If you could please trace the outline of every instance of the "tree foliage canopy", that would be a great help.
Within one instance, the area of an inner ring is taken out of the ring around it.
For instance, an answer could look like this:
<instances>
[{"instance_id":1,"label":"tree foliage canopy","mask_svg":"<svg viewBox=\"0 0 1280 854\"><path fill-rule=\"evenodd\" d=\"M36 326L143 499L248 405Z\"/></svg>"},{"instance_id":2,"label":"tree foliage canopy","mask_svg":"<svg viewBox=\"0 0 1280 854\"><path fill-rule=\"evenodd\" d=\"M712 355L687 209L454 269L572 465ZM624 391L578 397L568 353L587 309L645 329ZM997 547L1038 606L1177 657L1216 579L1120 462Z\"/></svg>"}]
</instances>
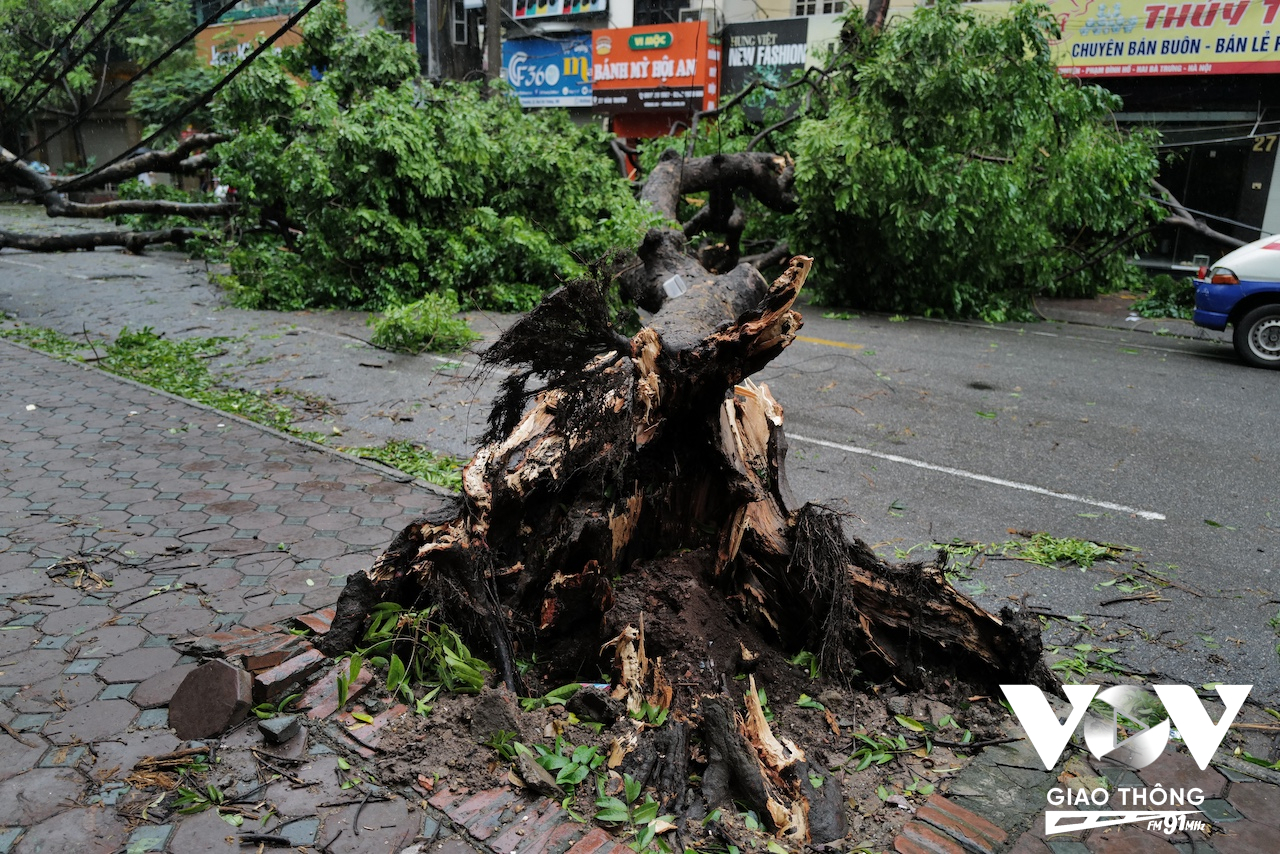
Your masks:
<instances>
[{"instance_id":1,"label":"tree foliage canopy","mask_svg":"<svg viewBox=\"0 0 1280 854\"><path fill-rule=\"evenodd\" d=\"M317 305L381 308L443 289L455 290L465 303L507 308L527 308L545 288L579 272L581 263L617 245L634 245L651 220L606 155L608 141L598 126L576 127L563 111L522 112L513 98L485 96L480 84L447 83L415 87L416 59L411 46L385 31L359 35L348 32L338 4L325 4L307 20L305 44L259 62L225 91L218 108L218 123L234 137L219 147L218 177L254 209L282 219L293 239L288 252L277 251L280 240L274 237L265 248L246 243L231 256L242 303L286 309ZM314 67L321 79L301 83Z\"/></svg>"},{"instance_id":2,"label":"tree foliage canopy","mask_svg":"<svg viewBox=\"0 0 1280 854\"><path fill-rule=\"evenodd\" d=\"M740 194L680 202L682 221L699 210L741 209L746 253L763 252L787 236L791 250L817 258L811 281L822 299L873 309L1004 320L1023 314L1035 294L1088 294L1132 280L1123 252L1151 230L1161 210L1144 195L1158 167L1150 134L1118 130L1111 117L1120 101L1100 88L1059 77L1048 50L1057 26L1042 4L1016 3L1001 17L975 14L953 0L941 0L878 32L851 14L828 65L766 112L767 133L735 111L703 117L696 140L658 140L644 147L642 161L650 167L671 143L695 154L734 153L760 144L793 156L798 213L781 215ZM413 47L382 29L360 35L349 29L341 2L326 0L305 19L303 44L260 57L222 91L200 123L216 132L216 174L241 203L229 234L233 292L244 306L286 308L317 306L387 308L451 290L463 304L520 310L614 247L634 248L656 217L617 174L607 135L596 125L578 126L561 110L522 111L517 102L474 83L420 83ZM92 0L0 0L0 8L22 13L0 28L0 40L30 39L38 23L31 9L59 6L42 35L51 61L70 81L85 76L54 57L59 38ZM175 64L170 73L135 86L134 111L155 124L174 116L215 72ZM157 54L163 40L189 12L178 0L135 0L156 22L143 38L115 38L139 57ZM0 51L0 108L30 75ZM705 237L700 258L714 257L714 238Z\"/></svg>"},{"instance_id":3,"label":"tree foliage canopy","mask_svg":"<svg viewBox=\"0 0 1280 854\"><path fill-rule=\"evenodd\" d=\"M951 0L920 9L876 38L862 31L853 40L860 52L849 69L838 73L828 111L800 123L794 142L800 211L794 218L792 249L814 255L817 290L826 299L881 310L1007 319L1037 294L1090 293L1126 282L1134 272L1113 249L1120 238L1146 231L1158 218L1158 207L1142 198L1158 166L1149 135L1118 131L1109 117L1121 102L1103 89L1059 77L1049 54L1049 36L1057 30L1044 5L1020 3L999 19L975 14Z\"/></svg>"},{"instance_id":4,"label":"tree foliage canopy","mask_svg":"<svg viewBox=\"0 0 1280 854\"><path fill-rule=\"evenodd\" d=\"M36 108L68 116L84 110L101 93L111 63L144 64L159 56L194 24L190 0L123 0L95 4L94 0L0 0L0 123L9 135ZM194 51L175 56L147 83L164 89L167 75L195 68Z\"/></svg>"}]
</instances>

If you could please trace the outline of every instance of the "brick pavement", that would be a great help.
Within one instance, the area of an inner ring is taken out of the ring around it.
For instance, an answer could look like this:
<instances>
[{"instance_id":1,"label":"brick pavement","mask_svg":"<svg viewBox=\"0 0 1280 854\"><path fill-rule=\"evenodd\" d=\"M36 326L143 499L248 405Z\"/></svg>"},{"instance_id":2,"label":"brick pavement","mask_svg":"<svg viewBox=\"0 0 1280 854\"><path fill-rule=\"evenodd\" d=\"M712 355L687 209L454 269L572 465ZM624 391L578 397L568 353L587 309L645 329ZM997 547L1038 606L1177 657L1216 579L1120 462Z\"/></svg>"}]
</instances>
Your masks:
<instances>
[{"instance_id":1,"label":"brick pavement","mask_svg":"<svg viewBox=\"0 0 1280 854\"><path fill-rule=\"evenodd\" d=\"M419 839L423 851L469 852L492 849L434 807L381 790L366 804L340 788L339 757L320 739L303 735L274 754L290 775L259 787L253 750L265 749L257 730L245 726L219 740L211 778L227 794L275 806L264 823L246 821L238 830L209 810L185 816L137 800L144 793L126 781L137 760L186 747L168 726L168 698L195 662L173 646L188 634L275 623L334 604L348 573L367 567L392 533L442 500L439 495L361 463L113 377L0 341L0 683L0 852L235 852L248 831L286 839L299 850L399 852ZM550 850L607 851L615 843L564 821L547 802L526 802L487 823L509 852L532 830Z\"/></svg>"}]
</instances>

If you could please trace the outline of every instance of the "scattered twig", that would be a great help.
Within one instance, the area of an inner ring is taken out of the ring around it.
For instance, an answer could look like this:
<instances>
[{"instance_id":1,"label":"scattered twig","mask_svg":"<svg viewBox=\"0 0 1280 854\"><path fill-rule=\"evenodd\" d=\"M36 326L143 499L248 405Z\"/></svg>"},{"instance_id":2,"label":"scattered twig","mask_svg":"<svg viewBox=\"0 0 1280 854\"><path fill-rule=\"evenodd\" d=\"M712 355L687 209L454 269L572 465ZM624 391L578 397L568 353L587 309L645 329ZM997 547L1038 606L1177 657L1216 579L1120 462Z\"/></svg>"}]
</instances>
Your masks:
<instances>
[{"instance_id":1,"label":"scattered twig","mask_svg":"<svg viewBox=\"0 0 1280 854\"><path fill-rule=\"evenodd\" d=\"M364 798L358 800L352 799L341 801L329 802L318 804L319 808L330 808L357 805L366 802L371 802L376 803L390 800L389 797L381 795L369 795Z\"/></svg>"},{"instance_id":2,"label":"scattered twig","mask_svg":"<svg viewBox=\"0 0 1280 854\"><path fill-rule=\"evenodd\" d=\"M242 833L239 837L241 843L247 843L265 845L276 847L293 847L293 841L286 837L277 835L254 833Z\"/></svg>"},{"instance_id":3,"label":"scattered twig","mask_svg":"<svg viewBox=\"0 0 1280 854\"><path fill-rule=\"evenodd\" d=\"M1006 744L1022 741L1023 737L1005 737L1001 738L991 739L966 743L942 740L931 738L929 740L933 745L946 747L952 749L979 749L991 746ZM922 737L915 733L915 738L922 738Z\"/></svg>"},{"instance_id":4,"label":"scattered twig","mask_svg":"<svg viewBox=\"0 0 1280 854\"><path fill-rule=\"evenodd\" d=\"M330 848L341 836L345 829L340 827L337 832L331 840L330 840L318 849L323 854L330 854Z\"/></svg>"},{"instance_id":5,"label":"scattered twig","mask_svg":"<svg viewBox=\"0 0 1280 854\"><path fill-rule=\"evenodd\" d=\"M282 769L266 759L267 754L254 748L250 748L251 753L259 763L282 777L299 786L305 786L308 784L298 777Z\"/></svg>"},{"instance_id":6,"label":"scattered twig","mask_svg":"<svg viewBox=\"0 0 1280 854\"><path fill-rule=\"evenodd\" d=\"M355 813L352 820L352 824L353 834L357 836L360 834L359 821L360 815L372 796L372 792L366 792L356 809Z\"/></svg>"},{"instance_id":7,"label":"scattered twig","mask_svg":"<svg viewBox=\"0 0 1280 854\"><path fill-rule=\"evenodd\" d=\"M1170 601L1153 590L1141 593L1125 596L1107 600L1099 603L1101 607L1105 607L1121 603L1135 601Z\"/></svg>"},{"instance_id":8,"label":"scattered twig","mask_svg":"<svg viewBox=\"0 0 1280 854\"><path fill-rule=\"evenodd\" d=\"M0 728L12 738L16 741L25 746L34 748L36 745L23 739L11 726L6 723L0 723Z\"/></svg>"}]
</instances>

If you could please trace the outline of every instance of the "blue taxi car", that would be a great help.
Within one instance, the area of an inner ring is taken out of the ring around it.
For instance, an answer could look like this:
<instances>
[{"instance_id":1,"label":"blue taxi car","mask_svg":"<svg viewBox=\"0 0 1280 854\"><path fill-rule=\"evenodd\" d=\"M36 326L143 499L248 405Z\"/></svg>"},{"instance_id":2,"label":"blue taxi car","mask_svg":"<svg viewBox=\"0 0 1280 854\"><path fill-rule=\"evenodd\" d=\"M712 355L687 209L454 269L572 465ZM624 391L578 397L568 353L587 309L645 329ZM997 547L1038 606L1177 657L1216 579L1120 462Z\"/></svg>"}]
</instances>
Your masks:
<instances>
[{"instance_id":1,"label":"blue taxi car","mask_svg":"<svg viewBox=\"0 0 1280 854\"><path fill-rule=\"evenodd\" d=\"M1209 267L1202 267L1195 279L1195 309L1193 319L1196 325L1220 331L1231 325L1234 350L1243 361L1256 367L1280 369L1280 235L1265 237L1232 251Z\"/></svg>"}]
</instances>

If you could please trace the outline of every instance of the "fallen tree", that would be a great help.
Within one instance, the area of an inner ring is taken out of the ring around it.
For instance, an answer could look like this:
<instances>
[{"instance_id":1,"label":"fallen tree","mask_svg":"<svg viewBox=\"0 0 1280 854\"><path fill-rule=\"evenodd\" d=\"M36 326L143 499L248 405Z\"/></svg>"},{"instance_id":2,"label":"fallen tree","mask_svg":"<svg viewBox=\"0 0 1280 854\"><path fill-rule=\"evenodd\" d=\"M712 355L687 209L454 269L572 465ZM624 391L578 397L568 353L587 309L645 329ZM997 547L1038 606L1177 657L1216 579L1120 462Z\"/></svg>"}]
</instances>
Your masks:
<instances>
[{"instance_id":1,"label":"fallen tree","mask_svg":"<svg viewBox=\"0 0 1280 854\"><path fill-rule=\"evenodd\" d=\"M741 713L728 685L757 668L761 657L811 651L823 673L847 685L861 674L914 687L952 676L987 687L1002 682L1056 685L1042 664L1038 621L1008 609L993 616L950 587L939 563L888 564L863 542L845 536L840 516L815 505L797 506L787 487L782 407L767 388L749 379L792 342L803 321L794 306L812 262L797 256L771 286L749 262L713 275L685 251L685 230L674 219L674 200L697 180L731 196L735 186L788 203L791 164L771 154L691 163L668 157L669 172L652 176L644 194L667 201L668 225L650 231L632 264L622 264L616 278L654 313L646 326L628 339L607 310L612 277L604 268L549 295L483 355L485 365L510 371L492 411L484 443L464 472L462 493L452 507L405 527L367 571L350 576L321 649L334 656L357 647L370 614L384 601L432 612L493 661L507 689L527 695L517 660L536 658L546 679L579 679L598 672L608 649L614 696L636 714L648 707L674 710L671 725L640 730L625 746L627 774L657 789L665 808L694 818L734 797L745 801L789 842L827 841L843 834L843 801L837 788L799 785L811 777L831 779L801 747L773 735L752 689ZM703 779L700 795L689 787L690 763L696 761ZM707 752L694 761L689 745L694 732ZM681 276L683 292L662 285Z\"/></svg>"},{"instance_id":2,"label":"fallen tree","mask_svg":"<svg viewBox=\"0 0 1280 854\"><path fill-rule=\"evenodd\" d=\"M212 160L208 152L193 153L212 146L226 138L216 134L195 134L177 144L172 150L141 152L97 172L88 180L72 176L52 176L38 171L7 149L0 147L0 183L11 184L43 206L47 216L98 219L129 215L179 216L195 220L233 215L240 208L236 202L186 202L161 199L123 199L92 203L71 200L68 189L75 188L83 192L96 190L153 171L182 175L197 174L208 168ZM0 231L0 248L13 248L39 252L87 250L105 246L120 246L131 252L140 252L148 245L184 242L205 232L190 226L137 231L129 230L34 235Z\"/></svg>"}]
</instances>

